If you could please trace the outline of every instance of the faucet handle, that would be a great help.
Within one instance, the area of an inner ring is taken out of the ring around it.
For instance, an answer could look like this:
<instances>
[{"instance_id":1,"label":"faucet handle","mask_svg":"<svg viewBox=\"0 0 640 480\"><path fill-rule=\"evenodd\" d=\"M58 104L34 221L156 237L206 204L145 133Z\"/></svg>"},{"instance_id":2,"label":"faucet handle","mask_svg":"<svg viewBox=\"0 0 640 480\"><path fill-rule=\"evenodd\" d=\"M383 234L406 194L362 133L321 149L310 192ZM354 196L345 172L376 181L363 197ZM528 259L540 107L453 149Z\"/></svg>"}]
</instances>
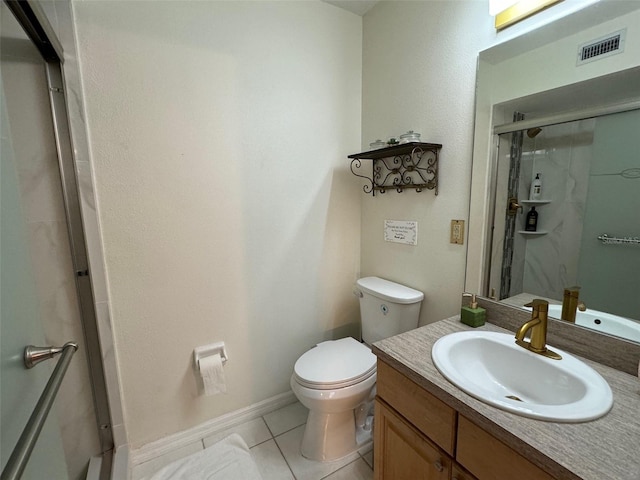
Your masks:
<instances>
[{"instance_id":1,"label":"faucet handle","mask_svg":"<svg viewBox=\"0 0 640 480\"><path fill-rule=\"evenodd\" d=\"M523 207L521 203L519 205L517 197L511 197L508 201L508 206L507 213L509 216L513 216L517 215L518 210L523 211Z\"/></svg>"},{"instance_id":2,"label":"faucet handle","mask_svg":"<svg viewBox=\"0 0 640 480\"><path fill-rule=\"evenodd\" d=\"M572 296L577 297L579 296L579 292L581 288L580 286L573 286L571 287L566 287L564 290L564 295L568 295Z\"/></svg>"},{"instance_id":3,"label":"faucet handle","mask_svg":"<svg viewBox=\"0 0 640 480\"><path fill-rule=\"evenodd\" d=\"M549 303L547 300L539 299L534 299L529 303L524 305L524 306L529 307L533 307L533 310L542 311L543 311L547 312L548 310Z\"/></svg>"}]
</instances>

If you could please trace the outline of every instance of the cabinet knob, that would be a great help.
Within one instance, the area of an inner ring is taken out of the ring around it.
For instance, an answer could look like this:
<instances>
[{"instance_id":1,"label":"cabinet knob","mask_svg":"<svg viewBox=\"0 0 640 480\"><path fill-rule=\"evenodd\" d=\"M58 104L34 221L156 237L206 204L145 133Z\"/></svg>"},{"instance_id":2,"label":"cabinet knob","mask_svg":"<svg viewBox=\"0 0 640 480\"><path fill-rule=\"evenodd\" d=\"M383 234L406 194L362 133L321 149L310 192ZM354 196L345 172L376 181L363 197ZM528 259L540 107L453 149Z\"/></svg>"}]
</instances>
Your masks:
<instances>
[{"instance_id":1,"label":"cabinet knob","mask_svg":"<svg viewBox=\"0 0 640 480\"><path fill-rule=\"evenodd\" d=\"M444 469L443 465L441 461L442 460L437 460L434 464L435 469L439 472L442 472Z\"/></svg>"}]
</instances>

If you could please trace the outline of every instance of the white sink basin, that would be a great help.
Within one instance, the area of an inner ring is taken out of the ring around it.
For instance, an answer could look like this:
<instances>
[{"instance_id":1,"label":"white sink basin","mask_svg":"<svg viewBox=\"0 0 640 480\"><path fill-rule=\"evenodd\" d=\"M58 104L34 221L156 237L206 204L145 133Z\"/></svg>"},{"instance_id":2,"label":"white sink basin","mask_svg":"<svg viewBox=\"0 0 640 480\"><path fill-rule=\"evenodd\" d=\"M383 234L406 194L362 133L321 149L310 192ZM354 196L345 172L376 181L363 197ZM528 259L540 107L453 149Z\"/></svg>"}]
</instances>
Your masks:
<instances>
[{"instance_id":1,"label":"white sink basin","mask_svg":"<svg viewBox=\"0 0 640 480\"><path fill-rule=\"evenodd\" d=\"M631 319L587 308L586 312L577 311L575 324L601 332L629 339L636 342L640 342L640 323ZM548 316L561 319L562 305L549 305Z\"/></svg>"},{"instance_id":2,"label":"white sink basin","mask_svg":"<svg viewBox=\"0 0 640 480\"><path fill-rule=\"evenodd\" d=\"M554 347L548 347L561 355L562 360L554 360L531 352L515 344L514 335L494 332L477 331L465 331L444 336L435 343L432 350L432 358L435 365L445 378L469 395L496 407L527 417L556 422L581 422L599 418L609 411L613 402L612 392L608 384L595 370L571 355Z\"/></svg>"}]
</instances>

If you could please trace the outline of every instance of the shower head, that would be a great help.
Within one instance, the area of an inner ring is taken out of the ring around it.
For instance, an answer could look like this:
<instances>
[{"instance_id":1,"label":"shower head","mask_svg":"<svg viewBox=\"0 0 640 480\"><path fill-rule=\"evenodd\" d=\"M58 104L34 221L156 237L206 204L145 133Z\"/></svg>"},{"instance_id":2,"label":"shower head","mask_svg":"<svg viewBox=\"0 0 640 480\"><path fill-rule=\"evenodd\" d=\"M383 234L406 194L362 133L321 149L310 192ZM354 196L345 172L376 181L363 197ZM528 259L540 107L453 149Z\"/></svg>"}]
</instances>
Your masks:
<instances>
[{"instance_id":1,"label":"shower head","mask_svg":"<svg viewBox=\"0 0 640 480\"><path fill-rule=\"evenodd\" d=\"M540 132L541 134L542 129L538 127L533 127L535 128L531 128L526 131L527 135L529 138L533 138L536 137Z\"/></svg>"}]
</instances>

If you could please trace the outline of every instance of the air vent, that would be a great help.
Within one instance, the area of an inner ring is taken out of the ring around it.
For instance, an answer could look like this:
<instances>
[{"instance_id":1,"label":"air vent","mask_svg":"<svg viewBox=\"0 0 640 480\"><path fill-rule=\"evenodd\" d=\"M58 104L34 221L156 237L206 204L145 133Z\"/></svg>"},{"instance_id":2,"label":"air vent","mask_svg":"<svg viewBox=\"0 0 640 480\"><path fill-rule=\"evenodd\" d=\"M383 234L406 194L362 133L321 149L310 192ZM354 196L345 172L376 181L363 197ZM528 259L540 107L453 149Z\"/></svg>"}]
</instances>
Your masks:
<instances>
[{"instance_id":1,"label":"air vent","mask_svg":"<svg viewBox=\"0 0 640 480\"><path fill-rule=\"evenodd\" d=\"M626 32L626 28L602 38L591 41L581 45L578 50L578 56L577 65L581 65L593 61L623 52L624 48L624 43Z\"/></svg>"}]
</instances>

